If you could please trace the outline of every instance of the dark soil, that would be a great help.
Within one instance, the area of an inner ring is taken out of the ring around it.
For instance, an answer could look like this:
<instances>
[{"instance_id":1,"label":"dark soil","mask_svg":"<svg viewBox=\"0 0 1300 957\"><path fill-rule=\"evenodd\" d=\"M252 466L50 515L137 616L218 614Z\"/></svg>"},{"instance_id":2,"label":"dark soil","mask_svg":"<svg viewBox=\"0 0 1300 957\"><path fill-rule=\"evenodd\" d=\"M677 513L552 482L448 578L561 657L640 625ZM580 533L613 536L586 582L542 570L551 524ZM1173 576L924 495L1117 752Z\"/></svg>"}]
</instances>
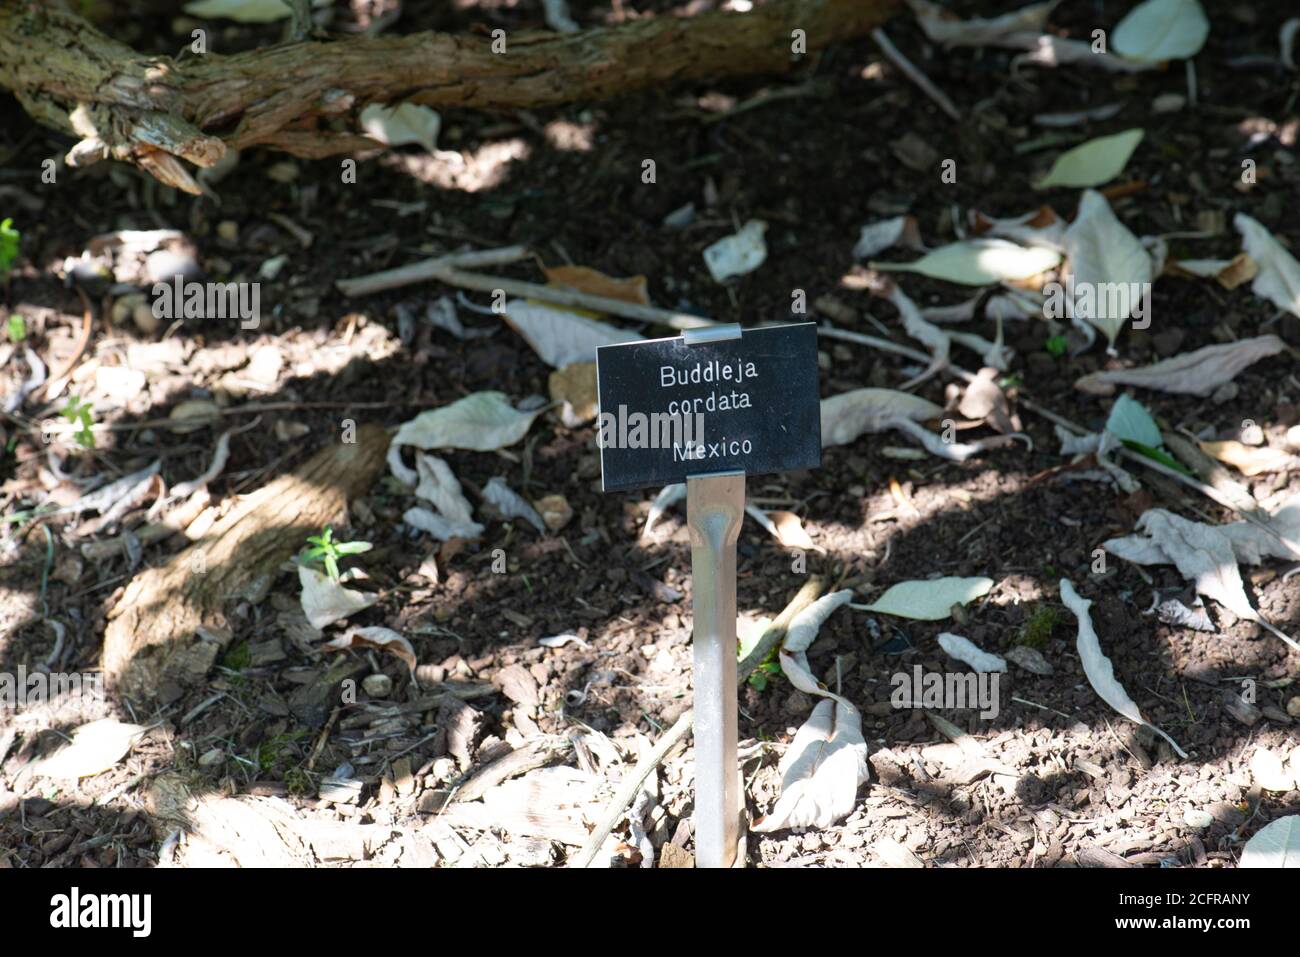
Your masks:
<instances>
[{"instance_id":1,"label":"dark soil","mask_svg":"<svg viewBox=\"0 0 1300 957\"><path fill-rule=\"evenodd\" d=\"M259 345L279 348L284 371L266 391L229 400L276 404L232 442L229 466L209 489L219 510L303 461L351 419L392 425L481 389L545 396L550 369L509 329L466 342L422 324L404 341L397 314L455 290L422 285L354 301L339 296L333 282L462 247L527 244L548 266L571 262L615 276L646 275L653 303L747 324L791 320L792 291L838 298L857 318L836 325L907 342L893 308L844 283L860 225L908 211L931 246L953 239L952 209L1016 216L1045 202L1071 217L1078 191L1035 192L1030 185L1062 145L1140 125L1147 134L1121 180L1138 184L1113 207L1138 236L1218 228L1212 238L1171 240L1172 255L1230 258L1241 248L1230 219L1244 210L1300 250L1294 217L1297 74L1227 65L1246 54L1275 54L1282 5L1205 2L1214 30L1196 65L1200 104L1164 114L1150 108L1157 95L1187 92L1183 69L1136 76L1031 68L1013 79L1004 50L934 50L909 16L888 26L891 37L967 114L955 125L867 43L841 44L810 62L807 77L658 91L611 102L505 115L447 112L438 146L467 157L462 169L410 147L359 159L356 184L341 182L340 159L308 162L252 150L215 189L220 202L177 195L118 165L60 170L57 186L39 184L40 163L70 146L0 99L0 211L23 230L22 260L7 288L7 309L24 315L38 352L66 356L80 326L81 304L56 273L95 235L115 229L180 228L195 242L204 272L218 280L254 280L267 258L288 257L276 279L262 280L263 326L192 320L152 336L110 320L111 298L97 297L91 356L109 366L133 343L178 338L184 357L116 413L92 452L60 446L61 466L75 478L132 472L159 457L169 487L201 473L211 458L214 430L180 434L151 424L186 399L205 397ZM1298 742L1287 709L1300 656L1256 626L1213 608L1217 635L1157 623L1145 574L1115 558L1093 575L1093 550L1154 504L1203 521L1235 518L1195 492L1147 473L1136 497L1063 475L1032 480L1063 463L1049 422L1020 410L1034 450L1013 444L962 464L891 456L907 439L889 434L827 450L819 471L750 478L749 495L797 513L825 554L809 553L806 573L792 572L792 554L747 521L739 545L739 608L752 617L777 614L812 573L869 601L891 583L940 575L987 575L997 583L961 625L890 620L845 608L831 617L809 655L813 670L862 708L873 773L850 819L827 831L750 837L751 863L846 866L879 861L878 841L893 839L930 865L1073 866L1110 854L1132 865L1232 866L1244 841L1273 818L1300 810L1300 793L1261 793L1247 767L1258 745L1286 756ZM22 769L88 716L0 716L0 861L13 866L154 866L168 829L151 816L146 792L158 776L180 772L196 792L280 795L325 817L423 827L422 800L529 737L587 728L621 742L660 735L689 703L691 577L683 510L671 511L647 540L639 537L652 494L601 494L593 429L567 429L549 412L520 445L499 453L446 453L459 479L473 489L499 474L528 499L563 494L575 516L559 533L542 536L523 523L491 522L481 541L439 550L400 524L411 498L384 480L352 508L339 537L375 543L359 563L385 598L349 623L388 626L410 637L427 679L499 682L503 669L522 664L541 690L534 713L499 693L476 699L469 767L437 765L450 753L446 709L379 715L363 696L323 732L294 698L334 662L304 640L296 576L287 570L264 601L237 607L235 638L207 684L147 706L109 699L103 711L157 726L119 766L72 789L35 788ZM1300 346L1300 324L1248 290L1167 278L1156 284L1151 329L1123 334L1118 361L1098 347L1076 358L1051 355L1045 322L1007 323L1013 391L1087 427L1099 428L1110 404L1071 387L1080 374L1274 330ZM84 560L78 522L51 520L53 559L39 526L13 524L0 577L0 671L36 667L54 648L46 612L67 626L66 671L97 669L105 616L133 571L124 557ZM996 719L943 711L1018 775L957 782L929 746L947 741L922 714L889 705L894 672L953 669L935 639L953 629L997 654L1031 639L1056 670L1046 678L1012 667ZM1240 374L1236 396L1221 402L1144 391L1139 397L1168 429L1230 431L1249 418L1275 439L1300 417L1295 361L1284 353ZM1183 762L1163 742L1114 713L1089 687L1074 650L1074 619L1058 600L1062 576L1094 601L1094 621L1118 677L1148 717L1190 752ZM36 435L3 418L0 509L6 515L70 494ZM780 677L741 692L741 738L786 743L814 704ZM821 395L869 385L895 388L917 370L907 359L825 340ZM768 261L727 287L709 278L700 250L752 217L768 221ZM532 3L407 14L398 29L540 26ZM1275 562L1247 579L1257 608L1290 635L1300 631L1300 583ZM1023 155L1014 148L1047 132L1031 116L1125 101L1118 117L1065 131L1069 142ZM828 90L706 123L708 106L816 76ZM766 814L779 791L775 752L758 747L745 764L750 812ZM347 759L365 784L359 805L340 811L314 797L322 776ZM1067 4L1052 21L1075 37L1120 19L1129 3ZM904 136L958 162L955 185L896 158ZM127 41L171 52L179 43L164 19L105 26ZM658 838L688 843L689 780L666 803ZM392 656L347 653L393 679L396 703L420 699L405 666ZM572 12L586 26L668 4L583 2ZM955 302L969 291L908 275L902 284L917 303ZM277 31L220 25L217 49L270 41ZM1250 678L1263 716L1247 726L1227 705ZM1295 472L1247 480L1259 499L1300 486ZM698 216L684 232L663 228L663 217L690 202ZM393 760L409 759L415 789L394 795ZM175 540L144 547L143 565L158 564L180 547ZM1210 809L1216 822L1198 831L1183 820L1187 807ZM1159 588L1183 584L1172 567L1145 570ZM537 639L569 631L586 641L551 650ZM1241 187L1241 160L1258 161L1258 185ZM1251 142L1252 117L1275 123L1276 134ZM460 310L466 324L491 329L499 320ZM16 360L1 372L5 395L17 383ZM942 376L920 390L942 405ZM961 14L990 13L995 4L961 3ZM656 161L656 183L642 183L643 160ZM497 548L508 555L508 574L491 570ZM535 264L503 271L539 282ZM305 249L283 223L311 232ZM991 321L968 327L992 340Z\"/></svg>"}]
</instances>

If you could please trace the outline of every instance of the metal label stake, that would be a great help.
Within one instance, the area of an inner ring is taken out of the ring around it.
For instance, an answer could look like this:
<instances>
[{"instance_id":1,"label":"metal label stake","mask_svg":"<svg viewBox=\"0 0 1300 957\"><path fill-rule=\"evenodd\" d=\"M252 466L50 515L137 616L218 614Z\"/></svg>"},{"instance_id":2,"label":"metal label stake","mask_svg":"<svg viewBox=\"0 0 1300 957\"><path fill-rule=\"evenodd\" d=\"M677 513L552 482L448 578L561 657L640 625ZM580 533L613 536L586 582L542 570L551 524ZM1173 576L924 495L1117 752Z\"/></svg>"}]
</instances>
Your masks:
<instances>
[{"instance_id":1,"label":"metal label stake","mask_svg":"<svg viewBox=\"0 0 1300 957\"><path fill-rule=\"evenodd\" d=\"M692 547L694 730L695 754L695 846L697 867L728 868L734 863L739 834L737 643L736 547L745 509L745 471L734 470L687 477L688 528ZM683 338L688 347L737 339L743 334L737 323L685 331Z\"/></svg>"},{"instance_id":2,"label":"metal label stake","mask_svg":"<svg viewBox=\"0 0 1300 957\"><path fill-rule=\"evenodd\" d=\"M697 867L727 867L733 865L739 836L739 795L737 749L737 650L736 547L745 507L745 472L738 471L687 477L687 513L692 552L693 601L693 659L695 775L695 842Z\"/></svg>"},{"instance_id":3,"label":"metal label stake","mask_svg":"<svg viewBox=\"0 0 1300 957\"><path fill-rule=\"evenodd\" d=\"M692 549L695 788L694 818L696 861L698 867L733 867L740 843L740 775L737 757L738 717L736 548L745 508L746 476L818 467L821 460L820 411L817 383L817 337L814 323L743 330L736 323L689 329L680 337L599 346L597 360L602 486L606 492L686 481L688 524ZM661 435L655 431L664 420L694 424L699 433Z\"/></svg>"}]
</instances>

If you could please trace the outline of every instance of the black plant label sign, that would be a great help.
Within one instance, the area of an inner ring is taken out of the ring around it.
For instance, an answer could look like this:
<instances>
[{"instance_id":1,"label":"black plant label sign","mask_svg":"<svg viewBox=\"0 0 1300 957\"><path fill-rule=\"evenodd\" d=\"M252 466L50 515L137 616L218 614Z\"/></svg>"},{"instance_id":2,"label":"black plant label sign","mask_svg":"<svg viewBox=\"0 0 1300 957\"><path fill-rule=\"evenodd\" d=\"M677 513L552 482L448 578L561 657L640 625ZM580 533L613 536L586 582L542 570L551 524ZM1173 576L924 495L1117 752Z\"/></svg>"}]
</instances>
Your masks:
<instances>
[{"instance_id":1,"label":"black plant label sign","mask_svg":"<svg viewBox=\"0 0 1300 957\"><path fill-rule=\"evenodd\" d=\"M816 327L813 322L748 330L733 338L692 342L685 336L601 346L597 352L599 427L603 489L613 491L683 482L690 476L739 470L751 475L819 467L821 456Z\"/></svg>"}]
</instances>

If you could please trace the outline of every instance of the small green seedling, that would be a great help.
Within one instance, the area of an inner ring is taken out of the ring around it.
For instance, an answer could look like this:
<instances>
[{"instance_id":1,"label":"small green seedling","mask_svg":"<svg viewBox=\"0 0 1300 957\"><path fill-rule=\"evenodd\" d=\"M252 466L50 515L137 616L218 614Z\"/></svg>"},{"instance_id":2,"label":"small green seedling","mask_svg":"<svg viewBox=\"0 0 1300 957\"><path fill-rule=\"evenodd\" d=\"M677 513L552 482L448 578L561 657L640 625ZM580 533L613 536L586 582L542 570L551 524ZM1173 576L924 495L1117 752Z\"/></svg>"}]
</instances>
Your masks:
<instances>
[{"instance_id":1,"label":"small green seedling","mask_svg":"<svg viewBox=\"0 0 1300 957\"><path fill-rule=\"evenodd\" d=\"M0 281L4 281L18 254L20 233L12 227L12 218L7 218L0 222Z\"/></svg>"},{"instance_id":2,"label":"small green seedling","mask_svg":"<svg viewBox=\"0 0 1300 957\"><path fill-rule=\"evenodd\" d=\"M71 395L64 409L60 413L69 423L80 425L73 437L77 443L88 449L95 448L95 438L92 430L93 422L92 413L93 405L88 403L82 403L78 396Z\"/></svg>"},{"instance_id":3,"label":"small green seedling","mask_svg":"<svg viewBox=\"0 0 1300 957\"><path fill-rule=\"evenodd\" d=\"M778 660L769 660L761 664L747 679L749 685L757 691L765 690L771 677L782 674L782 669Z\"/></svg>"},{"instance_id":4,"label":"small green seedling","mask_svg":"<svg viewBox=\"0 0 1300 957\"><path fill-rule=\"evenodd\" d=\"M766 689L772 677L782 674L782 669L779 660L779 647L773 647L764 659L746 679L749 685L760 692ZM751 653L766 629L756 627L741 635L738 645L738 660L743 660Z\"/></svg>"},{"instance_id":5,"label":"small green seedling","mask_svg":"<svg viewBox=\"0 0 1300 957\"><path fill-rule=\"evenodd\" d=\"M304 553L303 558L308 561L320 561L323 565L326 573L334 582L340 579L338 560L345 556L363 553L372 549L372 543L363 541L341 542L334 541L332 526L326 525L320 535L307 537L307 542L313 546Z\"/></svg>"},{"instance_id":6,"label":"small green seedling","mask_svg":"<svg viewBox=\"0 0 1300 957\"><path fill-rule=\"evenodd\" d=\"M6 326L7 335L11 342L18 343L23 341L26 337L26 329L24 317L15 313L9 317Z\"/></svg>"},{"instance_id":7,"label":"small green seedling","mask_svg":"<svg viewBox=\"0 0 1300 957\"><path fill-rule=\"evenodd\" d=\"M1044 345L1045 350L1054 357L1059 358L1065 355L1068 350L1068 340L1066 336L1062 335L1056 335L1047 339Z\"/></svg>"}]
</instances>

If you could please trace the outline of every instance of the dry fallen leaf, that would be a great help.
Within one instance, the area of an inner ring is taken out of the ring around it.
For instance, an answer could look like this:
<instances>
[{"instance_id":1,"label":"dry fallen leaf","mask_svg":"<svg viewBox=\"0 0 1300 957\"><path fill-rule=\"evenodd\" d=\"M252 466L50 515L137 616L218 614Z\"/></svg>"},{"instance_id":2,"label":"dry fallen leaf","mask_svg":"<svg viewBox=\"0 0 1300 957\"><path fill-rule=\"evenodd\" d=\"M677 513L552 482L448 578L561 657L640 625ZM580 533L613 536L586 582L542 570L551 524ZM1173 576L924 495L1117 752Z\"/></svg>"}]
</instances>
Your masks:
<instances>
[{"instance_id":1,"label":"dry fallen leaf","mask_svg":"<svg viewBox=\"0 0 1300 957\"><path fill-rule=\"evenodd\" d=\"M1300 868L1300 815L1292 814L1274 820L1251 837L1242 850L1239 866L1243 868Z\"/></svg>"},{"instance_id":2,"label":"dry fallen leaf","mask_svg":"<svg viewBox=\"0 0 1300 957\"><path fill-rule=\"evenodd\" d=\"M1263 789L1275 792L1287 792L1293 790L1297 785L1294 775L1277 754L1267 748L1261 747L1256 749L1250 760L1250 768L1253 779Z\"/></svg>"},{"instance_id":3,"label":"dry fallen leaf","mask_svg":"<svg viewBox=\"0 0 1300 957\"><path fill-rule=\"evenodd\" d=\"M765 512L754 505L746 505L746 512L757 521L782 545L789 548L813 550L824 553L825 549L813 542L796 514L788 511L775 511Z\"/></svg>"},{"instance_id":4,"label":"dry fallen leaf","mask_svg":"<svg viewBox=\"0 0 1300 957\"><path fill-rule=\"evenodd\" d=\"M912 272L932 278L965 285L988 285L1005 281L1026 280L1056 267L1060 262L1060 254L1050 248L1023 246L997 238L960 241L938 248L910 263L869 262L870 268L879 271Z\"/></svg>"},{"instance_id":5,"label":"dry fallen leaf","mask_svg":"<svg viewBox=\"0 0 1300 957\"><path fill-rule=\"evenodd\" d=\"M1284 471L1296 468L1300 460L1284 450L1268 446L1252 447L1235 440L1225 441L1203 441L1198 444L1208 454L1221 461L1232 466L1246 476L1253 476L1264 473Z\"/></svg>"},{"instance_id":6,"label":"dry fallen leaf","mask_svg":"<svg viewBox=\"0 0 1300 957\"><path fill-rule=\"evenodd\" d=\"M1234 342L1210 346L1172 357L1150 366L1132 369L1104 370L1086 375L1075 381L1076 389L1098 395L1112 395L1116 385L1131 385L1169 393L1208 396L1253 363L1284 351L1286 346L1276 335L1265 335Z\"/></svg>"},{"instance_id":7,"label":"dry fallen leaf","mask_svg":"<svg viewBox=\"0 0 1300 957\"><path fill-rule=\"evenodd\" d=\"M1171 260L1166 263L1166 272L1172 275L1189 275L1201 278L1213 278L1225 288L1230 290L1252 280L1258 275L1259 267L1247 253L1241 251L1232 260Z\"/></svg>"},{"instance_id":8,"label":"dry fallen leaf","mask_svg":"<svg viewBox=\"0 0 1300 957\"><path fill-rule=\"evenodd\" d=\"M940 646L949 656L968 665L977 672L1007 672L1007 661L1000 656L986 651L977 646L966 637L943 631L937 637Z\"/></svg>"},{"instance_id":9,"label":"dry fallen leaf","mask_svg":"<svg viewBox=\"0 0 1300 957\"><path fill-rule=\"evenodd\" d=\"M941 577L933 579L905 581L891 586L871 604L854 604L852 608L923 621L938 621L950 618L954 604L964 605L987 594L995 583L988 577Z\"/></svg>"},{"instance_id":10,"label":"dry fallen leaf","mask_svg":"<svg viewBox=\"0 0 1300 957\"><path fill-rule=\"evenodd\" d=\"M356 647L371 647L390 652L406 663L410 672L414 678L417 661L416 653L408 640L398 632L384 627L374 626L352 628L343 634L319 647L324 650L344 650Z\"/></svg>"},{"instance_id":11,"label":"dry fallen leaf","mask_svg":"<svg viewBox=\"0 0 1300 957\"><path fill-rule=\"evenodd\" d=\"M561 368L574 363L595 361L597 347L637 340L642 337L636 333L614 327L569 309L526 300L516 299L506 303L505 321L521 336L543 361L554 368Z\"/></svg>"},{"instance_id":12,"label":"dry fallen leaf","mask_svg":"<svg viewBox=\"0 0 1300 957\"><path fill-rule=\"evenodd\" d=\"M649 305L646 277L641 275L625 278L614 278L587 267L566 265L542 269L550 285L566 287L597 296L645 305Z\"/></svg>"},{"instance_id":13,"label":"dry fallen leaf","mask_svg":"<svg viewBox=\"0 0 1300 957\"><path fill-rule=\"evenodd\" d=\"M1254 294L1269 300L1282 309L1300 316L1300 264L1269 230L1256 220L1244 213L1238 213L1234 218L1234 227L1242 234L1244 250L1259 267L1251 288Z\"/></svg>"},{"instance_id":14,"label":"dry fallen leaf","mask_svg":"<svg viewBox=\"0 0 1300 957\"><path fill-rule=\"evenodd\" d=\"M762 833L791 828L826 828L848 816L855 808L857 788L868 779L867 746L862 733L860 715L850 703L841 698L827 698L817 705L809 718L796 734L779 765L782 778L781 794L772 813L756 821L751 830Z\"/></svg>"},{"instance_id":15,"label":"dry fallen leaf","mask_svg":"<svg viewBox=\"0 0 1300 957\"><path fill-rule=\"evenodd\" d=\"M891 423L902 418L918 421L924 421L936 418L943 413L941 407L914 394L886 389L863 388L844 393L822 400L820 409L822 445L826 447L851 443L865 433L876 433L889 428Z\"/></svg>"},{"instance_id":16,"label":"dry fallen leaf","mask_svg":"<svg viewBox=\"0 0 1300 957\"><path fill-rule=\"evenodd\" d=\"M767 258L767 248L764 237L768 225L762 220L750 220L735 234L722 238L704 249L703 254L707 268L715 281L721 283L733 277L746 274L758 268Z\"/></svg>"},{"instance_id":17,"label":"dry fallen leaf","mask_svg":"<svg viewBox=\"0 0 1300 957\"><path fill-rule=\"evenodd\" d=\"M861 228L859 239L853 250L854 258L860 260L867 259L885 250L898 245L916 249L922 248L920 233L916 218L906 215L866 225Z\"/></svg>"},{"instance_id":18,"label":"dry fallen leaf","mask_svg":"<svg viewBox=\"0 0 1300 957\"><path fill-rule=\"evenodd\" d=\"M1060 579L1061 602L1079 619L1076 647L1088 681L1100 697L1120 714L1148 727L1166 740L1181 758L1189 757L1170 736L1143 717L1140 710L1114 675L1113 664L1102 651L1089 612L1092 602L1079 596L1069 579Z\"/></svg>"},{"instance_id":19,"label":"dry fallen leaf","mask_svg":"<svg viewBox=\"0 0 1300 957\"><path fill-rule=\"evenodd\" d=\"M80 726L72 732L71 742L54 753L31 764L32 773L48 777L63 779L76 779L92 776L113 767L124 756L147 729L143 726L124 723L111 718L105 718Z\"/></svg>"},{"instance_id":20,"label":"dry fallen leaf","mask_svg":"<svg viewBox=\"0 0 1300 957\"><path fill-rule=\"evenodd\" d=\"M974 210L969 213L971 232L977 236L999 237L1028 245L1044 246L1059 251L1064 251L1064 236L1067 225L1050 205L1041 205L1038 209L1018 217L1004 218L991 217Z\"/></svg>"},{"instance_id":21,"label":"dry fallen leaf","mask_svg":"<svg viewBox=\"0 0 1300 957\"><path fill-rule=\"evenodd\" d=\"M393 450L405 444L424 449L454 448L478 451L494 451L514 444L524 437L540 410L524 412L514 409L502 392L486 391L474 393L448 405L422 413L400 427L392 442ZM413 474L406 484L415 484L415 478Z\"/></svg>"},{"instance_id":22,"label":"dry fallen leaf","mask_svg":"<svg viewBox=\"0 0 1300 957\"><path fill-rule=\"evenodd\" d=\"M549 395L553 401L561 402L561 421L568 428L576 428L595 419L599 409L597 391L596 364L592 362L579 362L565 366L550 373L548 380Z\"/></svg>"},{"instance_id":23,"label":"dry fallen leaf","mask_svg":"<svg viewBox=\"0 0 1300 957\"><path fill-rule=\"evenodd\" d=\"M1140 293L1155 277L1155 263L1138 238L1116 217L1104 195L1089 188L1081 197L1076 218L1064 234L1064 242L1076 293L1072 308L1072 317L1086 321L1104 334L1111 349L1123 327L1141 304Z\"/></svg>"},{"instance_id":24,"label":"dry fallen leaf","mask_svg":"<svg viewBox=\"0 0 1300 957\"><path fill-rule=\"evenodd\" d=\"M1300 651L1300 644L1266 620L1251 606L1237 567L1237 548L1258 550L1260 546L1248 540L1239 546L1226 526L1215 526L1188 520L1163 509L1156 508L1145 511L1137 522L1137 530L1144 534L1104 541L1103 548L1119 557L1140 564L1173 563L1186 580L1194 582L1197 593L1213 599L1241 619L1255 622ZM1267 532L1252 525L1257 535L1268 536Z\"/></svg>"},{"instance_id":25,"label":"dry fallen leaf","mask_svg":"<svg viewBox=\"0 0 1300 957\"><path fill-rule=\"evenodd\" d=\"M980 369L975 379L966 386L957 411L968 420L985 421L992 427L1003 434L1022 431L1019 417L1012 412L1005 394L997 384L998 370L988 367Z\"/></svg>"},{"instance_id":26,"label":"dry fallen leaf","mask_svg":"<svg viewBox=\"0 0 1300 957\"><path fill-rule=\"evenodd\" d=\"M459 482L446 461L432 454L416 453L418 481L414 495L433 505L438 512L453 522L468 524L473 523L472 506L464 495Z\"/></svg>"},{"instance_id":27,"label":"dry fallen leaf","mask_svg":"<svg viewBox=\"0 0 1300 957\"><path fill-rule=\"evenodd\" d=\"M300 600L303 611L310 625L319 630L331 623L345 618L378 602L379 596L345 588L343 584L305 565L298 565L298 572L302 590Z\"/></svg>"},{"instance_id":28,"label":"dry fallen leaf","mask_svg":"<svg viewBox=\"0 0 1300 957\"><path fill-rule=\"evenodd\" d=\"M1037 33L1043 30L1049 15L1061 0L1050 0L1026 6L996 17L986 18L959 19L939 5L928 0L908 0L908 4L926 35L931 41L947 46L985 46L998 45L1007 38L1026 33Z\"/></svg>"},{"instance_id":29,"label":"dry fallen leaf","mask_svg":"<svg viewBox=\"0 0 1300 957\"><path fill-rule=\"evenodd\" d=\"M547 529L543 520L534 507L509 487L504 478L495 475L483 488L484 499L498 510L505 519L520 518L532 525L540 534L546 534Z\"/></svg>"}]
</instances>

